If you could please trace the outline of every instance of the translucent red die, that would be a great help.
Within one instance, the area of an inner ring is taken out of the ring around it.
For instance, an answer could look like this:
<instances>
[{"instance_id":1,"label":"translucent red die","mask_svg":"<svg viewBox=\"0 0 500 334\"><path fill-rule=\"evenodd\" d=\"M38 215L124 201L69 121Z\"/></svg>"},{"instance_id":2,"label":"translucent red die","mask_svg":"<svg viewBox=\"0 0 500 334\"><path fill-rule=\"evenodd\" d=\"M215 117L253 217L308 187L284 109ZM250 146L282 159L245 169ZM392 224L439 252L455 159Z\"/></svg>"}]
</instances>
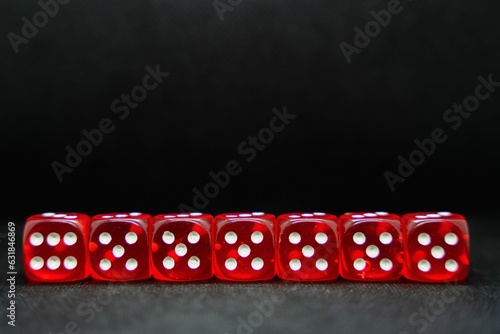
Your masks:
<instances>
[{"instance_id":1,"label":"translucent red die","mask_svg":"<svg viewBox=\"0 0 500 334\"><path fill-rule=\"evenodd\" d=\"M45 213L32 216L28 218L24 227L23 242L24 267L27 278L33 281L46 282L64 282L80 280L87 278L89 274L88 261L88 254L86 244L90 219L88 215L79 213Z\"/></svg>"},{"instance_id":2,"label":"translucent red die","mask_svg":"<svg viewBox=\"0 0 500 334\"><path fill-rule=\"evenodd\" d=\"M146 279L151 276L150 260L149 249L149 227L152 217L148 214L136 212L131 213L109 213L96 215L92 217L90 224L89 241L88 246L89 252L90 273L93 279L113 281L128 281Z\"/></svg>"},{"instance_id":3,"label":"translucent red die","mask_svg":"<svg viewBox=\"0 0 500 334\"><path fill-rule=\"evenodd\" d=\"M401 224L399 215L383 212L366 213L361 212L359 213L349 213L339 216L341 256L340 274L344 279L367 281L385 281L396 280L400 278L402 274L403 260L403 249Z\"/></svg>"},{"instance_id":4,"label":"translucent red die","mask_svg":"<svg viewBox=\"0 0 500 334\"><path fill-rule=\"evenodd\" d=\"M151 260L153 277L159 280L176 281L190 281L205 280L213 277L212 252L212 236L213 216L208 214L196 213L176 213L172 214L160 214L153 218L151 237Z\"/></svg>"},{"instance_id":5,"label":"translucent red die","mask_svg":"<svg viewBox=\"0 0 500 334\"><path fill-rule=\"evenodd\" d=\"M268 280L274 278L276 273L275 266L275 232L276 224L274 215L260 212L254 212L252 213L232 213L222 214L215 217L214 242L213 252L215 273L216 277L224 280L241 281L249 281Z\"/></svg>"},{"instance_id":6,"label":"translucent red die","mask_svg":"<svg viewBox=\"0 0 500 334\"><path fill-rule=\"evenodd\" d=\"M277 258L277 275L284 280L303 281L319 281L332 280L338 277L339 271L339 252L337 219L334 215L318 212L316 213L291 213L280 215L277 219L278 232L277 233L277 243L278 247Z\"/></svg>"},{"instance_id":7,"label":"translucent red die","mask_svg":"<svg viewBox=\"0 0 500 334\"><path fill-rule=\"evenodd\" d=\"M422 212L420 213L409 213L402 216L405 248L404 276L410 280L426 282L457 282L465 280L468 274L470 261L468 228L466 219L461 215L448 212Z\"/></svg>"}]
</instances>

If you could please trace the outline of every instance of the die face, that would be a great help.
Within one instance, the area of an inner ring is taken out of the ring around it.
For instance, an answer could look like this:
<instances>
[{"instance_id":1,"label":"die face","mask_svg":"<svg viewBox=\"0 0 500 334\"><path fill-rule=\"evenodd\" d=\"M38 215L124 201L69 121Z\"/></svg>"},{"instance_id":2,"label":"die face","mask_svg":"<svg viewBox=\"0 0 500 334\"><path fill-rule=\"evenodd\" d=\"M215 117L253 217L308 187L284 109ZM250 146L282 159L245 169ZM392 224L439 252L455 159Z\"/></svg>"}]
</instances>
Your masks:
<instances>
[{"instance_id":1,"label":"die face","mask_svg":"<svg viewBox=\"0 0 500 334\"><path fill-rule=\"evenodd\" d=\"M160 280L177 281L188 281L205 280L213 277L212 250L212 235L213 217L208 214L196 214L163 214L155 216L153 220L151 238L151 260L153 277Z\"/></svg>"},{"instance_id":2,"label":"die face","mask_svg":"<svg viewBox=\"0 0 500 334\"><path fill-rule=\"evenodd\" d=\"M215 275L220 279L238 281L249 281L268 280L274 278L276 273L275 264L275 218L272 214L258 213L238 213L234 214L225 214L219 215L215 218L214 241L214 245L213 250Z\"/></svg>"},{"instance_id":3,"label":"die face","mask_svg":"<svg viewBox=\"0 0 500 334\"><path fill-rule=\"evenodd\" d=\"M469 249L469 237L467 223L463 216L446 212L433 212L429 213L415 213L407 214L402 217L405 243L405 259L404 274L407 279L424 282L455 282L465 280L468 274L470 258Z\"/></svg>"},{"instance_id":4,"label":"die face","mask_svg":"<svg viewBox=\"0 0 500 334\"><path fill-rule=\"evenodd\" d=\"M403 247L400 217L398 215L385 213L351 213L342 215L339 219L340 228L341 260L340 273L345 279L367 281L385 281L396 280L400 278L402 274L403 264Z\"/></svg>"},{"instance_id":5,"label":"die face","mask_svg":"<svg viewBox=\"0 0 500 334\"><path fill-rule=\"evenodd\" d=\"M149 278L151 274L149 250L149 226L151 222L151 216L147 214L135 213L111 213L97 215L93 217L90 223L89 246L89 253L90 273L93 278L101 280L118 281L124 281L139 280Z\"/></svg>"},{"instance_id":6,"label":"die face","mask_svg":"<svg viewBox=\"0 0 500 334\"><path fill-rule=\"evenodd\" d=\"M27 219L24 230L23 239L24 268L27 278L33 281L46 282L65 282L81 280L87 278L89 274L88 263L88 253L86 247L86 241L88 234L89 216L78 213L46 213L32 216Z\"/></svg>"},{"instance_id":7,"label":"die face","mask_svg":"<svg viewBox=\"0 0 500 334\"><path fill-rule=\"evenodd\" d=\"M284 280L303 281L319 281L332 280L338 277L339 271L339 254L337 216L321 213L293 213L280 215L277 220L278 230L277 275Z\"/></svg>"}]
</instances>

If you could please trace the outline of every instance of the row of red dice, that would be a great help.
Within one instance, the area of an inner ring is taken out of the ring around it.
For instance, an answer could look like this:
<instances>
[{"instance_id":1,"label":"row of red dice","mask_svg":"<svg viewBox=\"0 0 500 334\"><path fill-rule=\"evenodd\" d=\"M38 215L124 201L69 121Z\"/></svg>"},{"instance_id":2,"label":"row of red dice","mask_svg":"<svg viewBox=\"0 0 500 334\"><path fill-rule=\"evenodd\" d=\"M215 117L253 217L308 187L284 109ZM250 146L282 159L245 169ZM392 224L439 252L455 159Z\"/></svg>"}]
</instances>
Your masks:
<instances>
[{"instance_id":1,"label":"row of red dice","mask_svg":"<svg viewBox=\"0 0 500 334\"><path fill-rule=\"evenodd\" d=\"M91 217L80 213L45 213L29 217L25 225L23 240L24 268L29 280L44 282L61 282L81 280L90 276L97 280L124 281L147 279L152 276L156 279L170 281L188 281L205 280L215 276L222 280L245 281L269 280L277 276L285 280L300 281L326 281L336 279L339 275L346 279L365 281L385 281L398 280L403 276L410 280L429 282L457 282L466 279L469 267L469 242L467 222L462 215L446 212L407 213L401 216L385 212L347 213L340 216L324 213L291 213L278 216L262 212L221 214L216 216L200 213L159 214L153 217L148 214L131 212L102 214Z\"/></svg>"}]
</instances>

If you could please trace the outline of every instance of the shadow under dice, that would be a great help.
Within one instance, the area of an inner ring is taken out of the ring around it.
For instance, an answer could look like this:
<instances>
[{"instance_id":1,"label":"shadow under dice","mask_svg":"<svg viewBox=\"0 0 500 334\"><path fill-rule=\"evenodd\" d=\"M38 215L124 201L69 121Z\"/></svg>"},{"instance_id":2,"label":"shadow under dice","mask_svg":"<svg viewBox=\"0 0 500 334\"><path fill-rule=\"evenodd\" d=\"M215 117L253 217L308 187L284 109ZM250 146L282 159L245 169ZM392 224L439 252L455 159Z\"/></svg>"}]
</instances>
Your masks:
<instances>
[{"instance_id":1,"label":"shadow under dice","mask_svg":"<svg viewBox=\"0 0 500 334\"><path fill-rule=\"evenodd\" d=\"M113 213L111 214L102 214L92 217L90 228L89 247L91 276L96 279L102 280L119 281L125 281L145 279L149 278L151 274L150 267L149 244L148 235L151 216L147 214L137 213Z\"/></svg>"},{"instance_id":2,"label":"shadow under dice","mask_svg":"<svg viewBox=\"0 0 500 334\"><path fill-rule=\"evenodd\" d=\"M224 214L218 215L215 219L215 235L214 242L215 274L217 278L236 281L245 281L268 280L274 278L276 273L275 266L275 218L272 214L256 213L237 213L235 214Z\"/></svg>"},{"instance_id":3,"label":"shadow under dice","mask_svg":"<svg viewBox=\"0 0 500 334\"><path fill-rule=\"evenodd\" d=\"M339 270L339 252L337 236L337 221L336 216L322 213L295 213L280 215L277 220L278 226L278 243L277 273L280 278L287 280L304 281L312 281L333 280L338 276Z\"/></svg>"},{"instance_id":4,"label":"shadow under dice","mask_svg":"<svg viewBox=\"0 0 500 334\"><path fill-rule=\"evenodd\" d=\"M212 247L211 236L213 220L212 216L208 214L194 213L188 214L164 214L155 216L153 220L153 227L151 247L152 269L154 278L161 280L180 281L190 281L210 279L213 275L212 264Z\"/></svg>"},{"instance_id":5,"label":"shadow under dice","mask_svg":"<svg viewBox=\"0 0 500 334\"><path fill-rule=\"evenodd\" d=\"M47 282L63 282L81 280L87 278L89 274L87 261L88 255L86 248L86 240L88 232L89 217L87 215L78 213L45 213L32 216L27 219L24 230L23 241L24 267L27 278L34 281Z\"/></svg>"},{"instance_id":6,"label":"shadow under dice","mask_svg":"<svg viewBox=\"0 0 500 334\"><path fill-rule=\"evenodd\" d=\"M469 268L469 239L467 223L463 216L446 212L430 213L410 213L403 216L405 248L405 262L404 275L407 279L425 282L447 282L462 281L466 279Z\"/></svg>"},{"instance_id":7,"label":"shadow under dice","mask_svg":"<svg viewBox=\"0 0 500 334\"><path fill-rule=\"evenodd\" d=\"M400 278L402 274L403 260L403 249L401 227L399 216L383 212L375 213L351 213L342 215L339 219L341 239L341 264L340 273L343 278L352 280L375 281L382 281L395 280Z\"/></svg>"}]
</instances>

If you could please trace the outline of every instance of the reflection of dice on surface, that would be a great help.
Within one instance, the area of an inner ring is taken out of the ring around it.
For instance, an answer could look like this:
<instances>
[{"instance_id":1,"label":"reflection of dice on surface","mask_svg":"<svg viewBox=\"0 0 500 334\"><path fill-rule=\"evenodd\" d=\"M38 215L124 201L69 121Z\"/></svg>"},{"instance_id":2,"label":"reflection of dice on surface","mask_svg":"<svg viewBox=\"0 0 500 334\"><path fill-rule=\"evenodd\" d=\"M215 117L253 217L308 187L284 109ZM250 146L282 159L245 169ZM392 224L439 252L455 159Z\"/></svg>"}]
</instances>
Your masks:
<instances>
[{"instance_id":1,"label":"reflection of dice on surface","mask_svg":"<svg viewBox=\"0 0 500 334\"><path fill-rule=\"evenodd\" d=\"M151 215L135 212L130 213L114 213L100 214L92 217L90 225L89 240L89 259L91 274L93 278L101 280L120 281L126 281L146 279L151 276L149 249L149 226L151 219Z\"/></svg>"},{"instance_id":2,"label":"reflection of dice on surface","mask_svg":"<svg viewBox=\"0 0 500 334\"><path fill-rule=\"evenodd\" d=\"M160 280L179 281L190 281L210 279L213 275L212 262L212 232L213 218L210 214L194 213L176 213L174 214L161 214L154 217L153 220L151 238L151 256L153 277Z\"/></svg>"},{"instance_id":3,"label":"reflection of dice on surface","mask_svg":"<svg viewBox=\"0 0 500 334\"><path fill-rule=\"evenodd\" d=\"M88 235L89 216L79 213L45 213L31 216L27 220L24 229L23 243L24 263L25 273L28 279L35 281L46 282L61 282L81 280L87 278L89 274L88 265L88 254L86 246L86 242Z\"/></svg>"},{"instance_id":4,"label":"reflection of dice on surface","mask_svg":"<svg viewBox=\"0 0 500 334\"><path fill-rule=\"evenodd\" d=\"M341 253L341 262L340 273L343 278L352 280L373 281L386 281L399 279L402 275L403 257L403 249L400 216L384 212L377 212L373 213L346 213L339 217Z\"/></svg>"},{"instance_id":5,"label":"reflection of dice on surface","mask_svg":"<svg viewBox=\"0 0 500 334\"><path fill-rule=\"evenodd\" d=\"M447 212L427 212L423 213L410 213L402 216L405 247L405 261L404 274L407 279L426 282L444 282L463 281L467 276L469 268L469 238L467 222L463 216Z\"/></svg>"},{"instance_id":6,"label":"reflection of dice on surface","mask_svg":"<svg viewBox=\"0 0 500 334\"><path fill-rule=\"evenodd\" d=\"M339 253L337 219L334 215L317 212L318 213L292 213L280 215L277 220L278 229L277 236L277 243L278 247L277 258L277 273L279 277L286 280L305 281L317 281L332 280L338 277L339 271Z\"/></svg>"},{"instance_id":7,"label":"reflection of dice on surface","mask_svg":"<svg viewBox=\"0 0 500 334\"><path fill-rule=\"evenodd\" d=\"M275 219L274 215L257 212L251 213L229 213L216 216L214 229L214 265L216 277L226 280L243 281L269 280L275 276Z\"/></svg>"}]
</instances>

